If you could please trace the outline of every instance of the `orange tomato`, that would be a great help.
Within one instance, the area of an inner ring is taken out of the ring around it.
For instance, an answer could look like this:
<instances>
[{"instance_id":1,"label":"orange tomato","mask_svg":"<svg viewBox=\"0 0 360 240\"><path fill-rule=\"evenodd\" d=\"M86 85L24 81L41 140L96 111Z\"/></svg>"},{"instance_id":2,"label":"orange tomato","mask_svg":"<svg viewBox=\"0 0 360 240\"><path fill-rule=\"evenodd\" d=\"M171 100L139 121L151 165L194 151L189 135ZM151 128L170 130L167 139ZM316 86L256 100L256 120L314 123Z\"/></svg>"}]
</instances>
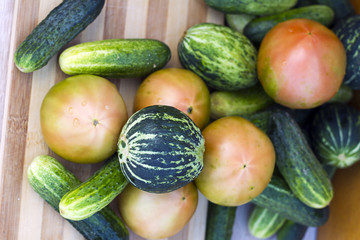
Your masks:
<instances>
[{"instance_id":1,"label":"orange tomato","mask_svg":"<svg viewBox=\"0 0 360 240\"><path fill-rule=\"evenodd\" d=\"M192 182L187 185L174 191L167 193L151 193L143 191L129 184L120 195L118 203L120 214L126 225L136 234L144 238L151 239L158 239L170 237L179 232L189 221L193 215L196 209L198 200L198 194L195 186Z\"/></svg>"},{"instance_id":2,"label":"orange tomato","mask_svg":"<svg viewBox=\"0 0 360 240\"><path fill-rule=\"evenodd\" d=\"M258 76L260 81L268 95L278 103L291 108L313 108L326 102L334 96L342 83L345 74L346 64L346 54L343 45L336 35L330 30L318 22L306 19L293 19L278 24L267 33L260 46L258 54Z\"/></svg>"},{"instance_id":3,"label":"orange tomato","mask_svg":"<svg viewBox=\"0 0 360 240\"><path fill-rule=\"evenodd\" d=\"M155 72L149 75L140 85L136 93L134 103L134 112L151 105L167 105L175 107L188 115L200 129L204 129L210 118L210 96L208 88L201 78L189 70L176 68L167 68Z\"/></svg>"},{"instance_id":4,"label":"orange tomato","mask_svg":"<svg viewBox=\"0 0 360 240\"><path fill-rule=\"evenodd\" d=\"M275 165L275 151L272 143L266 134L249 121L241 117L235 116L221 118L211 123L203 130L203 134L205 141L204 166L203 170L195 180L195 184L203 195L210 201L217 204L227 206L236 206L244 204L250 201L261 193L270 181Z\"/></svg>"}]
</instances>

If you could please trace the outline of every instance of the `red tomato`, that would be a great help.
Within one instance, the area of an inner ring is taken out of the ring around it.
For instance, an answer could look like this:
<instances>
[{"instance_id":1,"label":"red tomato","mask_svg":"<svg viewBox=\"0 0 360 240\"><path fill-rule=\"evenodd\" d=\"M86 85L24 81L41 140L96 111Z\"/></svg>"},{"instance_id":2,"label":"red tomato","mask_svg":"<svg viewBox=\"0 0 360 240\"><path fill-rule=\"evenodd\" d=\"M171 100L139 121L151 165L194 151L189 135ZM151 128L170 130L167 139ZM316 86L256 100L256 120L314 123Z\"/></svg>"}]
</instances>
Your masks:
<instances>
[{"instance_id":1,"label":"red tomato","mask_svg":"<svg viewBox=\"0 0 360 240\"><path fill-rule=\"evenodd\" d=\"M116 86L109 81L100 77L89 75L77 75L66 79L54 85L45 96L41 105L40 116L41 127L44 139L50 149L63 158L70 161L80 163L94 163L102 161L114 154L117 148L117 141L122 127L125 123L127 119L127 112L125 104Z\"/></svg>"},{"instance_id":2,"label":"red tomato","mask_svg":"<svg viewBox=\"0 0 360 240\"><path fill-rule=\"evenodd\" d=\"M197 207L198 197L197 189L192 182L187 185L172 192L162 194L145 192L129 184L119 196L119 211L126 225L136 234L144 238L151 239L158 239L170 237L179 232L189 221L193 215Z\"/></svg>"},{"instance_id":3,"label":"red tomato","mask_svg":"<svg viewBox=\"0 0 360 240\"><path fill-rule=\"evenodd\" d=\"M204 167L198 178L195 179L195 184L203 195L210 201L217 204L227 206L236 206L244 204L250 201L261 193L270 181L275 165L275 151L272 143L268 136L253 124L246 119L236 116L231 116L218 119L207 126L203 131L203 135L205 139Z\"/></svg>"},{"instance_id":4,"label":"red tomato","mask_svg":"<svg viewBox=\"0 0 360 240\"><path fill-rule=\"evenodd\" d=\"M339 88L345 75L346 63L346 55L345 50L341 42L333 32L319 23L311 20L303 19L293 19L276 25L273 29L270 30L263 40L260 46L257 63L258 75L260 81L268 95L278 103L291 108L312 108L320 105L328 101L335 95Z\"/></svg>"},{"instance_id":5,"label":"red tomato","mask_svg":"<svg viewBox=\"0 0 360 240\"><path fill-rule=\"evenodd\" d=\"M167 68L155 72L148 76L140 85L136 93L134 103L134 111L136 111L151 105L170 105L180 110L188 115L200 129L203 129L208 122L210 117L210 96L208 88L201 78L189 70L173 68Z\"/></svg>"}]
</instances>

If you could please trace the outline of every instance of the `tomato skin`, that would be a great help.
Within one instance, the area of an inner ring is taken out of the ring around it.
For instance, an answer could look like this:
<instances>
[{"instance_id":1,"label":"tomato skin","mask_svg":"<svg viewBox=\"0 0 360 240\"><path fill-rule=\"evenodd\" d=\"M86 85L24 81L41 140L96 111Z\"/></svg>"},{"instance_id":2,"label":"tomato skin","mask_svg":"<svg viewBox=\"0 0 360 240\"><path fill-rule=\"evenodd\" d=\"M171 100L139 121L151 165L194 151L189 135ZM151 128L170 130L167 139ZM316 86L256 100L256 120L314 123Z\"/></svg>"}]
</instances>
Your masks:
<instances>
[{"instance_id":1,"label":"tomato skin","mask_svg":"<svg viewBox=\"0 0 360 240\"><path fill-rule=\"evenodd\" d=\"M40 120L42 133L45 141L51 150L63 158L70 161L78 163L94 163L102 161L114 154L117 148L116 145L122 127L125 123L127 119L127 113L126 106L116 86L105 78L89 75L77 75L66 79L54 85L45 96L42 103L40 113Z\"/></svg>"},{"instance_id":2,"label":"tomato skin","mask_svg":"<svg viewBox=\"0 0 360 240\"><path fill-rule=\"evenodd\" d=\"M151 105L170 105L180 110L188 115L200 129L203 129L209 121L210 117L210 96L208 88L202 79L194 73L189 70L177 68L168 68L166 69L159 70L149 75L140 85L136 93L134 103L134 112Z\"/></svg>"},{"instance_id":3,"label":"tomato skin","mask_svg":"<svg viewBox=\"0 0 360 240\"><path fill-rule=\"evenodd\" d=\"M129 228L135 233L140 236L147 239L160 239L170 237L179 232L189 221L193 215L196 209L198 201L198 193L194 183L191 182L185 186L169 193L161 193L163 194L145 192L129 184L119 196L118 204L121 217Z\"/></svg>"},{"instance_id":4,"label":"tomato skin","mask_svg":"<svg viewBox=\"0 0 360 240\"><path fill-rule=\"evenodd\" d=\"M244 118L236 116L230 116L221 118L209 124L203 131L203 135L205 139L204 167L198 178L195 179L195 184L203 195L210 201L217 204L227 206L236 206L244 204L250 201L262 192L270 181L275 165L275 151L272 143L268 136L253 124Z\"/></svg>"},{"instance_id":5,"label":"tomato skin","mask_svg":"<svg viewBox=\"0 0 360 240\"><path fill-rule=\"evenodd\" d=\"M258 76L260 81L268 95L278 103L291 108L296 108L303 109L316 107L330 100L337 92L344 78L346 67L346 55L344 47L341 42L333 32L321 24L311 20L303 19L294 19L280 23L270 30L261 43L258 55Z\"/></svg>"}]
</instances>

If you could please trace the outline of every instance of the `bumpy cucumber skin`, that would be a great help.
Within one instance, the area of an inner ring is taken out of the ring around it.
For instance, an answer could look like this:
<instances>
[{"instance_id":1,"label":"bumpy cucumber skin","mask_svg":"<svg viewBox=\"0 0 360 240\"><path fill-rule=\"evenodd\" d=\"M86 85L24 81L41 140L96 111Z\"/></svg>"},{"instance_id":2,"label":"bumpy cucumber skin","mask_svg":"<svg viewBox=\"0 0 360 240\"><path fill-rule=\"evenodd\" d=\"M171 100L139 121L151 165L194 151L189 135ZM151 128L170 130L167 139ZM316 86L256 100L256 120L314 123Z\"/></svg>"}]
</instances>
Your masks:
<instances>
[{"instance_id":1,"label":"bumpy cucumber skin","mask_svg":"<svg viewBox=\"0 0 360 240\"><path fill-rule=\"evenodd\" d=\"M274 174L270 182L262 193L252 200L252 203L259 206L270 209L285 218L304 225L317 227L325 224L328 219L329 215L329 207L318 209L312 208L306 205L302 202L296 197L282 178Z\"/></svg>"},{"instance_id":2,"label":"bumpy cucumber skin","mask_svg":"<svg viewBox=\"0 0 360 240\"><path fill-rule=\"evenodd\" d=\"M303 18L313 20L318 22L326 26L330 26L333 21L334 17L334 11L329 7L325 5L313 5L289 10L275 15L261 17L254 19L247 24L244 29L244 35L248 37L253 43L259 44L265 36L268 31L273 28L276 24L292 19L299 18Z\"/></svg>"},{"instance_id":3,"label":"bumpy cucumber skin","mask_svg":"<svg viewBox=\"0 0 360 240\"><path fill-rule=\"evenodd\" d=\"M207 217L206 230L206 235L205 240L231 240L233 227L235 219L236 211L237 207L230 207L218 205L211 202L209 202L208 205Z\"/></svg>"},{"instance_id":4,"label":"bumpy cucumber skin","mask_svg":"<svg viewBox=\"0 0 360 240\"><path fill-rule=\"evenodd\" d=\"M143 77L148 75L151 73L164 67L171 58L171 53L169 47L164 43L160 41L151 39L107 39L109 40L104 40L82 43L66 49L59 57L59 64L62 71L69 75L86 74L90 74L108 77Z\"/></svg>"},{"instance_id":5,"label":"bumpy cucumber skin","mask_svg":"<svg viewBox=\"0 0 360 240\"><path fill-rule=\"evenodd\" d=\"M360 47L360 15L355 15L338 22L337 23L332 30L336 34L343 44L345 48L346 52L347 60L345 78L344 76L343 84L344 84L355 90L360 90L360 53L359 55Z\"/></svg>"},{"instance_id":6,"label":"bumpy cucumber skin","mask_svg":"<svg viewBox=\"0 0 360 240\"><path fill-rule=\"evenodd\" d=\"M273 235L282 227L286 220L286 219L277 213L272 211L267 208L264 208L259 206L255 206L252 210L250 214L250 216L248 220L248 226L250 233L254 236L258 238L267 238Z\"/></svg>"},{"instance_id":7,"label":"bumpy cucumber skin","mask_svg":"<svg viewBox=\"0 0 360 240\"><path fill-rule=\"evenodd\" d=\"M28 180L33 189L48 203L59 213L59 203L63 195L81 183L76 177L55 159L52 157L44 155L40 155L35 158L30 165L27 172ZM86 219L79 221L74 221L68 220L68 222L82 234L88 240L129 240L129 234L127 229L120 219L109 207L105 207L101 211Z\"/></svg>"},{"instance_id":8,"label":"bumpy cucumber skin","mask_svg":"<svg viewBox=\"0 0 360 240\"><path fill-rule=\"evenodd\" d=\"M260 84L258 84L253 87L237 91L215 91L211 93L210 98L211 118L216 119L227 116L242 115L248 115L263 110L274 102L265 92Z\"/></svg>"},{"instance_id":9,"label":"bumpy cucumber skin","mask_svg":"<svg viewBox=\"0 0 360 240\"><path fill-rule=\"evenodd\" d=\"M41 21L20 45L16 48L14 60L17 67L20 71L27 73L32 72L45 66L48 62L59 50L73 39L92 22L93 22L100 13L106 0L72 0L70 1L64 1L51 11L44 20Z\"/></svg>"},{"instance_id":10,"label":"bumpy cucumber skin","mask_svg":"<svg viewBox=\"0 0 360 240\"><path fill-rule=\"evenodd\" d=\"M126 186L128 182L120 170L120 164L116 155L112 156L108 162L92 176L88 180L84 182L65 194L62 198L59 205L60 213L64 218L77 221L82 220L91 216L105 207L118 195L119 195Z\"/></svg>"},{"instance_id":11,"label":"bumpy cucumber skin","mask_svg":"<svg viewBox=\"0 0 360 240\"><path fill-rule=\"evenodd\" d=\"M291 8L297 3L297 0L255 0L257 1L251 0L205 0L206 4L211 7L220 11L227 13L243 13L255 15L269 15L279 13Z\"/></svg>"},{"instance_id":12,"label":"bumpy cucumber skin","mask_svg":"<svg viewBox=\"0 0 360 240\"><path fill-rule=\"evenodd\" d=\"M242 34L225 26L209 23L200 23L189 28L178 44L178 53L181 64L186 68L194 72L202 78L209 87L217 90L234 91L254 86L258 81L256 73L256 67L257 51L250 41Z\"/></svg>"},{"instance_id":13,"label":"bumpy cucumber skin","mask_svg":"<svg viewBox=\"0 0 360 240\"><path fill-rule=\"evenodd\" d=\"M294 119L285 111L277 110L273 114L272 118L274 123L274 130L271 132L270 137L275 147L276 155L276 164L279 170L292 191L302 202L311 207L316 208L323 208L329 204L333 196L333 189L330 180L327 175L321 164L316 157L311 148L301 129Z\"/></svg>"}]
</instances>

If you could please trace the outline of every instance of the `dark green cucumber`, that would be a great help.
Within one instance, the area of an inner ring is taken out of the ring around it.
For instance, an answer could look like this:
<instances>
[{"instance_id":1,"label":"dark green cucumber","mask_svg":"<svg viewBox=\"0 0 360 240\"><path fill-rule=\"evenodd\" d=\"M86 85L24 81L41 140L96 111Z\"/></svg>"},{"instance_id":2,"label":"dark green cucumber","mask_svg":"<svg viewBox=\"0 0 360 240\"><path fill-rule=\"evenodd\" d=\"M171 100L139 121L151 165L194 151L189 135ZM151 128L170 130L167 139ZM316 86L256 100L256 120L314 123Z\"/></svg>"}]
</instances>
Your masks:
<instances>
[{"instance_id":1,"label":"dark green cucumber","mask_svg":"<svg viewBox=\"0 0 360 240\"><path fill-rule=\"evenodd\" d=\"M290 189L284 180L280 177L274 174L270 182L262 193L252 200L252 203L259 206L270 209L285 218L304 225L317 227L323 225L328 220L329 214L329 207L318 209L312 208L306 205L297 198Z\"/></svg>"},{"instance_id":2,"label":"dark green cucumber","mask_svg":"<svg viewBox=\"0 0 360 240\"><path fill-rule=\"evenodd\" d=\"M207 221L206 226L206 235L205 240L231 240L233 228L236 212L237 207L230 207L218 205L208 201Z\"/></svg>"},{"instance_id":3,"label":"dark green cucumber","mask_svg":"<svg viewBox=\"0 0 360 240\"><path fill-rule=\"evenodd\" d=\"M350 0L314 0L317 4L326 5L330 7L334 10L335 14L335 18L336 22L342 19L346 18L350 16L355 15L355 11L352 5Z\"/></svg>"},{"instance_id":4,"label":"dark green cucumber","mask_svg":"<svg viewBox=\"0 0 360 240\"><path fill-rule=\"evenodd\" d=\"M256 18L251 21L245 26L243 34L248 37L253 43L259 44L265 36L268 31L273 28L276 24L292 19L299 18L303 18L313 20L318 22L326 26L330 26L333 21L334 17L334 11L329 7L325 5L313 5L309 6L288 10L275 15L268 16Z\"/></svg>"},{"instance_id":5,"label":"dark green cucumber","mask_svg":"<svg viewBox=\"0 0 360 240\"><path fill-rule=\"evenodd\" d=\"M342 84L339 89L337 93L327 102L330 103L347 103L352 99L353 95L353 91L349 86Z\"/></svg>"},{"instance_id":6,"label":"dark green cucumber","mask_svg":"<svg viewBox=\"0 0 360 240\"><path fill-rule=\"evenodd\" d=\"M120 164L116 155L112 156L108 162L91 177L86 181L79 185L75 188L65 194L62 198L59 205L60 213L64 218L72 220L81 220L91 216L105 207L124 189L128 182L120 170Z\"/></svg>"},{"instance_id":7,"label":"dark green cucumber","mask_svg":"<svg viewBox=\"0 0 360 240\"><path fill-rule=\"evenodd\" d=\"M297 3L297 0L271 0L273 1L265 0L255 0L257 1L251 0L205 0L205 3L209 6L217 10L227 13L236 13L234 14L243 13L255 15L269 15L279 13L291 8Z\"/></svg>"},{"instance_id":8,"label":"dark green cucumber","mask_svg":"<svg viewBox=\"0 0 360 240\"><path fill-rule=\"evenodd\" d=\"M270 138L274 144L276 155L276 164L280 172L296 197L297 197L304 203L313 208L323 208L329 204L333 196L333 188L327 174L316 157L311 148L300 127L287 111L276 110L273 114L274 129L270 135Z\"/></svg>"},{"instance_id":9,"label":"dark green cucumber","mask_svg":"<svg viewBox=\"0 0 360 240\"><path fill-rule=\"evenodd\" d=\"M270 237L276 233L283 225L285 223L286 219L279 214L268 209L269 208L264 208L259 206L255 206L252 210L250 214L250 216L248 220L248 225L249 231L253 236L257 238L261 238L261 239Z\"/></svg>"},{"instance_id":10,"label":"dark green cucumber","mask_svg":"<svg viewBox=\"0 0 360 240\"><path fill-rule=\"evenodd\" d=\"M267 109L266 110L260 111L253 114L248 115L244 116L243 117L250 121L264 132L264 133L269 134L272 128L273 128L272 124L272 120L271 115L272 117L272 111Z\"/></svg>"},{"instance_id":11,"label":"dark green cucumber","mask_svg":"<svg viewBox=\"0 0 360 240\"><path fill-rule=\"evenodd\" d=\"M323 105L314 115L310 130L311 136L311 142L315 153L322 162L336 167L343 168L348 167L360 160L360 127L359 123L360 115L360 111L355 108L345 104L337 103Z\"/></svg>"},{"instance_id":12,"label":"dark green cucumber","mask_svg":"<svg viewBox=\"0 0 360 240\"><path fill-rule=\"evenodd\" d=\"M282 227L278 230L277 235L277 240L302 240L308 228L308 226L307 226L293 222L294 221L287 220Z\"/></svg>"},{"instance_id":13,"label":"dark green cucumber","mask_svg":"<svg viewBox=\"0 0 360 240\"><path fill-rule=\"evenodd\" d=\"M356 15L344 19L338 22L333 28L334 33L336 34L343 44L345 48L347 60L346 65L346 71L343 83L351 88L356 90L360 90L360 53L359 55L360 47L360 15Z\"/></svg>"},{"instance_id":14,"label":"dark green cucumber","mask_svg":"<svg viewBox=\"0 0 360 240\"><path fill-rule=\"evenodd\" d=\"M200 23L189 28L178 44L178 53L181 64L186 68L194 72L202 78L209 87L216 90L231 91L235 91L254 86L258 81L256 74L256 65L257 51L250 41L242 34L226 26L209 23Z\"/></svg>"},{"instance_id":15,"label":"dark green cucumber","mask_svg":"<svg viewBox=\"0 0 360 240\"><path fill-rule=\"evenodd\" d=\"M256 16L248 14L225 14L226 24L232 29L238 32L243 33L243 31L246 25L247 24L256 17Z\"/></svg>"},{"instance_id":16,"label":"dark green cucumber","mask_svg":"<svg viewBox=\"0 0 360 240\"><path fill-rule=\"evenodd\" d=\"M92 22L93 22L100 13L106 0L73 0L69 1L64 1L55 8L44 18L18 47L15 52L14 60L18 69L23 72L32 72L45 66L48 62L59 50L73 39Z\"/></svg>"},{"instance_id":17,"label":"dark green cucumber","mask_svg":"<svg viewBox=\"0 0 360 240\"><path fill-rule=\"evenodd\" d=\"M28 181L34 190L36 192L59 213L59 203L62 196L81 183L77 178L54 158L46 155L42 155L35 158L30 165L27 172ZM102 208L102 210L88 218L80 221L74 221L68 220L68 222L82 234L87 240L116 240L114 239L123 240L128 240L129 238L128 230L117 215L108 207Z\"/></svg>"},{"instance_id":18,"label":"dark green cucumber","mask_svg":"<svg viewBox=\"0 0 360 240\"><path fill-rule=\"evenodd\" d=\"M255 86L237 91L215 91L211 93L210 97L210 101L211 117L215 119L227 116L242 115L248 115L263 110L274 102L265 92L260 83Z\"/></svg>"},{"instance_id":19,"label":"dark green cucumber","mask_svg":"<svg viewBox=\"0 0 360 240\"><path fill-rule=\"evenodd\" d=\"M68 48L60 55L59 60L60 67L62 71L69 75L84 74L90 74L109 77L144 77L155 71L164 67L171 58L171 53L169 47L164 43L160 41L151 39L111 39L105 40L82 43Z\"/></svg>"}]
</instances>

